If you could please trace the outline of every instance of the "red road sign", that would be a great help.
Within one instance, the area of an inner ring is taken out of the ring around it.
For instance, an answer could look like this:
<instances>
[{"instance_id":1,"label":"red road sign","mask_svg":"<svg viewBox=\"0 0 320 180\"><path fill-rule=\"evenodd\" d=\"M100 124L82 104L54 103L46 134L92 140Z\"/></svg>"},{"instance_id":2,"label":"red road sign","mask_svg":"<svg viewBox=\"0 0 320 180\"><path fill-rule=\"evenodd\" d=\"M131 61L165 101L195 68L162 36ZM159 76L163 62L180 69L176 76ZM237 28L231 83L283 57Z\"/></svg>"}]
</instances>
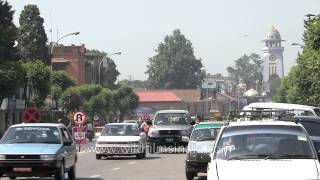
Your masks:
<instances>
[{"instance_id":1,"label":"red road sign","mask_svg":"<svg viewBox=\"0 0 320 180\"><path fill-rule=\"evenodd\" d=\"M39 123L41 119L41 115L39 111L40 110L38 110L35 108L28 108L24 113L22 117L22 119L23 119L25 123L30 123L32 122Z\"/></svg>"},{"instance_id":2,"label":"red road sign","mask_svg":"<svg viewBox=\"0 0 320 180\"><path fill-rule=\"evenodd\" d=\"M148 114L143 114L142 119L148 121L146 120L150 120L150 115Z\"/></svg>"},{"instance_id":3,"label":"red road sign","mask_svg":"<svg viewBox=\"0 0 320 180\"><path fill-rule=\"evenodd\" d=\"M86 117L85 113L81 112L76 112L73 116L73 118L74 124L79 125L81 125L85 123Z\"/></svg>"}]
</instances>

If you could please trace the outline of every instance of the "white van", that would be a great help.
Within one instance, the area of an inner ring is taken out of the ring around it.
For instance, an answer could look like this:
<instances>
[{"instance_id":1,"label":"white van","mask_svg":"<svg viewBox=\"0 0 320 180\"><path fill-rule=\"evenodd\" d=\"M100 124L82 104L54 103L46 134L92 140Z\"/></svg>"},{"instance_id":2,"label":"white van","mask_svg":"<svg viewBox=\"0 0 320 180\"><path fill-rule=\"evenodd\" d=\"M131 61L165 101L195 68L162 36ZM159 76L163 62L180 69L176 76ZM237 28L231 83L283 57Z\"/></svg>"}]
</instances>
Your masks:
<instances>
[{"instance_id":1,"label":"white van","mask_svg":"<svg viewBox=\"0 0 320 180\"><path fill-rule=\"evenodd\" d=\"M242 110L250 110L263 109L282 110L293 110L296 117L297 116L313 116L320 117L320 108L311 106L297 104L279 103L251 103L243 108Z\"/></svg>"}]
</instances>

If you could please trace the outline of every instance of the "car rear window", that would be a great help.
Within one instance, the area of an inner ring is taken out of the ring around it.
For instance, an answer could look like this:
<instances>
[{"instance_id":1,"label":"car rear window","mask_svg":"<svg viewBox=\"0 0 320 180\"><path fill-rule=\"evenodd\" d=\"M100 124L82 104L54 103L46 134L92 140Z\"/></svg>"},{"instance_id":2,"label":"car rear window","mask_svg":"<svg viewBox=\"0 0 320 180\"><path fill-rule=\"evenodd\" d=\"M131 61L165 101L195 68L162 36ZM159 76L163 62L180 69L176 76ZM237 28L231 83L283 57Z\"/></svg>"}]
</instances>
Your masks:
<instances>
[{"instance_id":1,"label":"car rear window","mask_svg":"<svg viewBox=\"0 0 320 180\"><path fill-rule=\"evenodd\" d=\"M300 123L304 126L304 127L310 136L320 136L320 122L318 123L319 122L308 121L304 121Z\"/></svg>"}]
</instances>

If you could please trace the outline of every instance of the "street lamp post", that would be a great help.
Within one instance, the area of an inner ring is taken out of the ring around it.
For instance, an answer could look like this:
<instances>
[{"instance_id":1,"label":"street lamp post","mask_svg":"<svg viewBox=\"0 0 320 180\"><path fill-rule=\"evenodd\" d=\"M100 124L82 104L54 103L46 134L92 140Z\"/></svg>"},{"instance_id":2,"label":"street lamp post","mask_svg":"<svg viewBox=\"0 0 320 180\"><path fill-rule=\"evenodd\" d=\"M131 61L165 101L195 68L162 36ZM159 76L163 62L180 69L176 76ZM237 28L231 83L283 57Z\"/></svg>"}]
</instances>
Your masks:
<instances>
[{"instance_id":1,"label":"street lamp post","mask_svg":"<svg viewBox=\"0 0 320 180\"><path fill-rule=\"evenodd\" d=\"M101 60L98 67L99 71L98 69L98 81L100 85L101 83L101 66L103 61L106 60L107 60L108 57L115 55L120 55L123 53L121 52L115 52L117 53L113 53L109 55L104 56Z\"/></svg>"},{"instance_id":2,"label":"street lamp post","mask_svg":"<svg viewBox=\"0 0 320 180\"><path fill-rule=\"evenodd\" d=\"M53 51L55 45L58 45L58 42L62 39L68 36L74 35L78 35L81 33L79 32L72 32L74 33L70 33L65 35L61 37L54 43L52 43L51 52L50 50L50 55L52 55Z\"/></svg>"},{"instance_id":3,"label":"street lamp post","mask_svg":"<svg viewBox=\"0 0 320 180\"><path fill-rule=\"evenodd\" d=\"M304 45L297 43L293 43L290 45L295 46L301 46L299 47L304 48Z\"/></svg>"}]
</instances>

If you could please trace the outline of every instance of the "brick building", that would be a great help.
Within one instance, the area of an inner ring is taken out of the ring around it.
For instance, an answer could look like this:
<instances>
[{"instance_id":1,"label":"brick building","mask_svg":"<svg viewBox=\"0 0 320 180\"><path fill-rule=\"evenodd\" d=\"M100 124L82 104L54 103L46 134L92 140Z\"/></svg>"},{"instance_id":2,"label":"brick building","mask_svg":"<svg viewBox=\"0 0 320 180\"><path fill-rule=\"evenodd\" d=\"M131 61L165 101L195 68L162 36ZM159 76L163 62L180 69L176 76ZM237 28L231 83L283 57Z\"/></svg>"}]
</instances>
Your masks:
<instances>
[{"instance_id":1,"label":"brick building","mask_svg":"<svg viewBox=\"0 0 320 180\"><path fill-rule=\"evenodd\" d=\"M54 46L52 54L52 58L51 60L52 66L54 70L65 70L68 75L74 79L76 84L79 85L83 84L86 82L85 77L85 55L86 49L84 44L80 45L82 46L77 46L73 45L69 46Z\"/></svg>"}]
</instances>

